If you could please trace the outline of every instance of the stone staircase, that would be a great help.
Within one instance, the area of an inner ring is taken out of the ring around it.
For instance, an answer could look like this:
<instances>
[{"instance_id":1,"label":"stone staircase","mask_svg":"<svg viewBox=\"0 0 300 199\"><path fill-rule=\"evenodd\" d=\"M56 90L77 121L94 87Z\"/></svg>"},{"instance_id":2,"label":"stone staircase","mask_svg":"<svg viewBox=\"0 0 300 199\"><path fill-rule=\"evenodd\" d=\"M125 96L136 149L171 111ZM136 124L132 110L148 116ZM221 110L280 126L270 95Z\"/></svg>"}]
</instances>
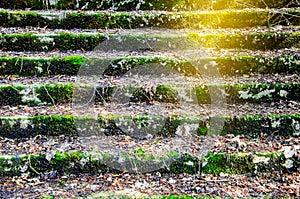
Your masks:
<instances>
[{"instance_id":1,"label":"stone staircase","mask_svg":"<svg viewBox=\"0 0 300 199\"><path fill-rule=\"evenodd\" d=\"M296 0L215 0L177 0L173 1L141 0L114 1L84 0L14 0L0 2L0 112L0 198L204 198L217 197L226 198L300 198L300 100L300 27L300 2Z\"/></svg>"}]
</instances>

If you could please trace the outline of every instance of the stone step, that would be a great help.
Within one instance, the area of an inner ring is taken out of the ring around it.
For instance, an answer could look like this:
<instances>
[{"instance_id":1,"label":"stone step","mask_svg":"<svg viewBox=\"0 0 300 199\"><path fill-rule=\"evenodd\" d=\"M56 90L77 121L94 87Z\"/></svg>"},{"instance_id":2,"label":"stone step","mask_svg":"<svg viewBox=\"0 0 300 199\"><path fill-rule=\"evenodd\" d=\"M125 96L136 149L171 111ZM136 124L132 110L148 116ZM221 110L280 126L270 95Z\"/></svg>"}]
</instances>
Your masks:
<instances>
[{"instance_id":1,"label":"stone step","mask_svg":"<svg viewBox=\"0 0 300 199\"><path fill-rule=\"evenodd\" d=\"M290 32L277 32L237 33L199 34L195 32L184 35L172 34L159 34L155 35L151 34L146 35L132 34L110 34L82 33L78 34L72 33L48 34L21 33L19 34L0 34L0 48L4 51L49 51L58 50L62 51L75 50L90 51L95 50L101 50L102 46L106 51L127 51L140 49L161 50L172 50L176 52L188 49L212 48L217 49L225 48L230 49L242 49L259 50L291 48L299 48L300 33L297 30ZM110 40L105 39L109 36ZM132 46L133 42L136 45Z\"/></svg>"},{"instance_id":2,"label":"stone step","mask_svg":"<svg viewBox=\"0 0 300 199\"><path fill-rule=\"evenodd\" d=\"M185 1L175 0L171 1L165 0L158 1L154 0L150 0L140 1L136 0L130 1L114 1L112 2L108 0L102 1L100 3L96 0L80 0L76 1L72 0L55 0L53 1L49 0L45 1L41 0L12 0L10 1L6 1L0 2L0 8L19 9L31 9L35 10L44 9L57 9L94 10L104 10L108 9L113 10L123 10L127 11L132 10L181 10L212 9L216 10L225 9L232 9L255 8L273 8L292 7L296 6L299 7L299 2L296 0L280 0L276 1L272 0L243 0L239 1L221 0L216 1L206 0L199 1L195 0L183 0Z\"/></svg>"},{"instance_id":3,"label":"stone step","mask_svg":"<svg viewBox=\"0 0 300 199\"><path fill-rule=\"evenodd\" d=\"M150 27L177 29L188 28L193 29L216 28L239 28L265 26L285 25L300 25L300 13L298 9L292 8L286 8L282 9L258 9L236 10L214 11L177 12L148 11L128 12L89 12L61 11L57 12L53 11L18 11L0 10L0 23L4 27L43 27L51 29L113 29L115 28L130 29Z\"/></svg>"},{"instance_id":4,"label":"stone step","mask_svg":"<svg viewBox=\"0 0 300 199\"><path fill-rule=\"evenodd\" d=\"M27 76L35 76L39 77L44 76L63 75L74 76L78 74L80 68L84 66L85 63L90 62L101 65L102 63L109 62L107 69L107 74L114 75L121 75L133 68L143 65L148 65L150 69L152 64L159 64L170 67L176 71L180 70L184 74L192 74L201 73L201 71L197 71L198 66L195 66L195 60L190 61L185 59L184 56L176 58L175 54L160 51L156 52L137 52L136 53L132 52L128 52L128 54L119 55L115 52L113 55L105 54L101 54L103 58L97 57L92 57L81 55L65 56L61 57L57 56L53 57L47 57L41 58L40 54L33 54L34 57L29 57L22 55L17 55L17 51L13 57L0 57L0 65L3 65L0 69L0 74L4 76L6 75ZM299 74L300 62L300 54L298 53L299 49L295 49L295 51L292 50L286 53L268 52L270 53L261 53L261 55L251 55L251 51L248 55L235 55L215 57L210 57L203 51L203 57L197 58L197 65L203 65L213 61L221 76L227 75L226 76L246 74L269 74L273 73L288 74Z\"/></svg>"},{"instance_id":5,"label":"stone step","mask_svg":"<svg viewBox=\"0 0 300 199\"><path fill-rule=\"evenodd\" d=\"M48 115L29 117L25 117L21 115L10 117L0 117L0 135L3 137L13 138L32 137L40 134L50 136L68 135L75 136L79 136L85 138L97 135L109 136L114 135L125 135L134 137L137 139L145 139L148 135L157 136L177 136L183 131L185 135L192 138L196 136L211 134L224 135L230 134L239 135L248 135L255 138L260 135L268 135L299 136L300 130L300 119L299 112L283 114L266 114L235 116L217 115L213 114L207 115L197 115L196 111L180 115L176 114L164 116L153 112L134 115L106 114L102 111L94 120L92 115L84 117L83 116L77 117L70 115L61 116L55 115ZM223 111L218 108L217 112Z\"/></svg>"},{"instance_id":6,"label":"stone step","mask_svg":"<svg viewBox=\"0 0 300 199\"><path fill-rule=\"evenodd\" d=\"M197 173L199 169L199 161L197 157L189 155L181 155L177 152L170 151L167 156L159 157L154 157L140 150L129 154L123 155L123 160L118 159L119 156L103 152L86 153L79 151L75 151L57 152L51 155L43 154L27 154L16 156L0 156L0 172L1 176L9 176L25 174L32 176L55 171L60 174L68 175L72 173L76 173L80 174L87 173L93 174L102 173L109 170L115 173L119 173L123 171L124 165L130 165L134 161L138 164L150 165L155 163L155 160L160 161L164 160L166 166L156 170L165 173ZM289 172L299 172L299 154L296 155L296 151L288 149L288 151L280 151L273 153L258 153L260 152L228 154L224 153L209 154L203 158L202 163L205 166L201 169L203 173L210 174L230 173L228 174L264 173L280 171L284 173ZM126 172L136 173L135 168ZM299 153L299 147L297 152Z\"/></svg>"},{"instance_id":7,"label":"stone step","mask_svg":"<svg viewBox=\"0 0 300 199\"><path fill-rule=\"evenodd\" d=\"M64 103L70 103L73 99L91 100L95 97L95 103L102 103L113 102L120 103L124 102L129 103L134 103L143 102L149 104L156 103L164 103L179 104L183 103L198 104L214 104L218 102L223 103L255 103L279 101L299 101L300 97L300 83L262 83L236 84L232 85L219 83L214 80L207 84L200 84L187 80L184 82L185 78L180 78L176 79L177 83L166 83L167 80L162 79L160 84L151 83L151 79L142 78L143 85L139 85L139 79L132 78L111 81L111 78L104 79L104 81L96 82L90 81L93 85L77 83L62 83L18 85L4 85L0 86L0 93L2 97L0 101L0 106L13 105L52 105ZM84 92L90 92L95 94L92 97ZM174 82L174 77L168 80ZM115 84L110 87L105 84ZM77 103L81 103L79 100Z\"/></svg>"}]
</instances>

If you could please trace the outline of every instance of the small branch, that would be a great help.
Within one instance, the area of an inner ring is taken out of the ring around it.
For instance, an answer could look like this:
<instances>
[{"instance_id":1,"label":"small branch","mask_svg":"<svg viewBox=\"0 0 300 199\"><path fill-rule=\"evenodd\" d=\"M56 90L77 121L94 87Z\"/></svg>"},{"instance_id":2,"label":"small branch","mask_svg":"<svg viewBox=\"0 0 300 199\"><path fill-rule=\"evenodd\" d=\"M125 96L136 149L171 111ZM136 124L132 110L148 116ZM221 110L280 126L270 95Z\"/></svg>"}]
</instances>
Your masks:
<instances>
[{"instance_id":1,"label":"small branch","mask_svg":"<svg viewBox=\"0 0 300 199\"><path fill-rule=\"evenodd\" d=\"M99 91L98 91L96 87L95 88L96 93L97 92L101 99L102 101L103 99L103 103L106 103L106 101Z\"/></svg>"},{"instance_id":2,"label":"small branch","mask_svg":"<svg viewBox=\"0 0 300 199\"><path fill-rule=\"evenodd\" d=\"M21 62L21 66L19 72L20 74L23 68L23 61L24 55L22 55ZM20 59L18 56L17 62L16 60L15 65L17 65L17 64Z\"/></svg>"},{"instance_id":3,"label":"small branch","mask_svg":"<svg viewBox=\"0 0 300 199\"><path fill-rule=\"evenodd\" d=\"M39 175L41 174L37 171L35 171L37 170L32 167L30 158L31 156L29 153L29 149L26 148L26 151L28 155L27 161L29 165L29 168L38 175Z\"/></svg>"},{"instance_id":4,"label":"small branch","mask_svg":"<svg viewBox=\"0 0 300 199\"><path fill-rule=\"evenodd\" d=\"M51 64L50 60L49 62L48 60L47 65L48 63L47 67L46 71L47 69L47 74L50 75L49 68Z\"/></svg>"},{"instance_id":5,"label":"small branch","mask_svg":"<svg viewBox=\"0 0 300 199\"><path fill-rule=\"evenodd\" d=\"M50 98L51 99L54 106L55 106L55 101L49 93L46 87L45 86L44 84L43 86L47 94Z\"/></svg>"},{"instance_id":6,"label":"small branch","mask_svg":"<svg viewBox=\"0 0 300 199\"><path fill-rule=\"evenodd\" d=\"M30 169L36 173L36 174L40 175L41 174L37 171L35 171L37 170L33 168L31 164L30 155L28 155L28 161Z\"/></svg>"}]
</instances>

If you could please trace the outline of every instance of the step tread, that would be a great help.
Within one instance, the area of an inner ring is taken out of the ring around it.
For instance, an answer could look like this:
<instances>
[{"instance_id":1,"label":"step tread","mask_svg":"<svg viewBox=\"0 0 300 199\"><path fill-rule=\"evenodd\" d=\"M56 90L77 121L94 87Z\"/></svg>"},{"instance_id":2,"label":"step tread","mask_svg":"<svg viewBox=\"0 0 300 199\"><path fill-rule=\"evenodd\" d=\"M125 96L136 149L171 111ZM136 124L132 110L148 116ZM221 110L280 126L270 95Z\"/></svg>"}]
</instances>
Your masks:
<instances>
[{"instance_id":1,"label":"step tread","mask_svg":"<svg viewBox=\"0 0 300 199\"><path fill-rule=\"evenodd\" d=\"M0 51L0 58L24 58L41 59L46 58L44 59L49 59L57 57L62 59L66 57L79 56L89 58L122 58L139 56L148 57L167 57L174 58L174 52L162 51L157 50L153 51L139 51L135 50L129 52L127 51L118 52L118 51L112 53L110 52L106 52L100 53L91 51L89 52L85 52L80 50L76 51L69 50L65 52L61 51L40 52L30 51L24 51L26 52L18 51ZM300 48L290 47L292 48L287 48L270 50L266 49L266 50L231 49L201 49L201 52L203 52L203 58L208 57L216 58L221 57L236 57L251 56L256 57L254 56L260 57L260 56L268 58L269 57L278 57L286 55L296 56L300 56Z\"/></svg>"},{"instance_id":2,"label":"step tread","mask_svg":"<svg viewBox=\"0 0 300 199\"><path fill-rule=\"evenodd\" d=\"M0 152L0 159L2 157L21 156L32 153L37 154L44 154L53 155L58 152L70 151L76 149L80 149L80 151L85 153L106 152L117 150L128 153L130 153L130 150L137 149L142 147L145 153L157 154L154 152L163 149L167 145L172 145L170 144L177 141L172 138L166 138L155 136L151 138L139 140L129 136L114 136L96 137L98 136L88 137L82 135L78 137L70 137L66 135L54 136L38 135L32 138L18 138L16 139L1 137L0 142L1 147ZM193 138L185 137L181 138L187 143L186 147L190 149L190 155L199 155L196 150L201 150L200 146L205 145L208 151L215 154L220 153L234 154L239 153L276 153L291 150L295 152L296 156L300 157L300 140L299 136L288 136L272 135L266 136L262 135L257 138L253 138L245 135L235 136L229 133L228 135L220 136L213 138L208 137L210 136L200 136ZM177 150L171 146L168 151ZM108 147L106 143L110 143ZM210 146L206 146L209 142ZM106 145L108 149L104 149ZM179 136L177 139L181 139ZM98 150L97 147L101 147Z\"/></svg>"},{"instance_id":3,"label":"step tread","mask_svg":"<svg viewBox=\"0 0 300 199\"><path fill-rule=\"evenodd\" d=\"M227 76L218 75L217 77L207 78L198 78L186 77L191 83L189 84L196 83L197 85L210 84L222 84L227 85L250 84L300 84L300 75L296 74L251 74L247 75L243 75ZM51 76L21 77L12 75L2 76L0 74L0 87L7 86L16 86L21 85L30 87L35 86L49 84L81 84L80 75L76 76L59 75ZM143 76L120 76L122 77L117 77L110 81L112 86L116 86L127 85L131 83L141 81L141 86L145 86L145 83L143 83ZM161 84L170 85L174 84L174 79L170 79L163 77L161 81L157 80L153 81L151 84L152 86ZM100 76L99 79L91 79L89 82L87 78L82 78L88 83L86 84L91 83L100 85L107 81L102 81ZM134 77L134 81L130 79ZM148 67L151 68L151 63Z\"/></svg>"},{"instance_id":4,"label":"step tread","mask_svg":"<svg viewBox=\"0 0 300 199\"><path fill-rule=\"evenodd\" d=\"M122 196L128 196L129 198L149 196L161 196L161 194L168 196L171 194L185 194L189 196L210 198L223 196L233 198L255 198L270 197L270 195L275 198L294 198L300 195L300 175L282 173L276 172L265 174L260 174L251 176L247 174L241 175L226 174L221 176L215 176L211 174L203 174L202 179L199 180L196 175L188 174L181 174L177 175L171 174L138 174L140 175L126 173L119 175L108 173L96 176L87 174L62 176L61 179L57 179L57 174L54 172L38 177L9 177L2 179L6 184L5 189L3 193L5 197L11 198L16 197L34 198L38 195L32 191L32 189L39 190L40 196L48 196L68 198L75 197L101 198L108 199L111 195L111 199ZM59 186L60 183L64 185Z\"/></svg>"},{"instance_id":5,"label":"step tread","mask_svg":"<svg viewBox=\"0 0 300 199\"><path fill-rule=\"evenodd\" d=\"M300 31L300 27L291 25L287 26L281 26L277 25L279 26L267 27L263 26L259 27L232 28L218 28L214 29L210 28L200 29L183 28L177 29L155 28L142 28L122 29L120 28L106 29L51 29L46 27L44 28L29 27L24 28L20 27L8 27L10 28L2 27L0 30L0 36L11 35L11 36L18 35L31 34L42 37L45 36L53 37L59 35L63 33L67 33L77 35L90 35L92 36L97 34L106 36L109 35L152 35L179 36L177 37L184 36L189 34L210 35L218 35L237 34L241 35L246 34L255 34L253 35L262 34L274 33L278 34L285 33L292 33L296 34Z\"/></svg>"},{"instance_id":6,"label":"step tread","mask_svg":"<svg viewBox=\"0 0 300 199\"><path fill-rule=\"evenodd\" d=\"M299 110L300 106L299 102L293 101L283 101L277 102L255 104L251 103L239 104L229 104L223 109L215 109L209 105L191 105L187 106L183 105L179 106L174 106L167 104L154 105L152 108L155 110L156 106L159 106L160 110L160 115L168 116L169 115L193 114L198 114L199 116L218 115L225 115L231 117L240 117L248 115L259 115L266 116L270 114L278 114L282 115L289 114L299 114L300 112ZM74 114L74 110L71 104L55 104L57 105L48 106L44 105L36 106L21 105L15 106L2 106L0 112L1 117L10 117L14 118L18 117L22 118L23 117L44 116L48 115L63 116ZM132 104L128 107L125 105L116 104L112 106L109 104L105 105L99 105L95 107L95 114L113 114L129 115L148 114L151 110L151 106L146 104ZM134 113L131 111L134 110Z\"/></svg>"},{"instance_id":7,"label":"step tread","mask_svg":"<svg viewBox=\"0 0 300 199\"><path fill-rule=\"evenodd\" d=\"M6 76L0 76L0 88L11 89L17 89L22 90L28 88L33 88L37 90L41 87L47 88L53 86L64 88L65 87L71 87L84 85L98 88L107 88L112 87L125 88L131 86L137 88L146 88L154 90L153 86L174 86L174 89L181 86L189 86L192 88L205 87L216 86L221 88L232 87L236 89L236 92L243 91L247 91L247 88L256 88L263 87L257 91L262 91L263 88L272 89L275 87L291 89L293 87L297 88L300 84L299 79L299 75L293 74L289 75L273 74L275 75L269 74L248 75L229 77L217 77L213 76L209 77L204 76L203 78L184 77L183 75L176 75L177 79L173 79L172 76L156 80L152 82L144 82L146 81L150 81L150 78L157 78L157 76L139 76L134 74L132 75L128 75L113 77L114 76L102 77L99 76L95 77L86 77L82 78L79 76L67 76L61 75L50 77L28 77ZM174 84L174 80L182 81Z\"/></svg>"}]
</instances>

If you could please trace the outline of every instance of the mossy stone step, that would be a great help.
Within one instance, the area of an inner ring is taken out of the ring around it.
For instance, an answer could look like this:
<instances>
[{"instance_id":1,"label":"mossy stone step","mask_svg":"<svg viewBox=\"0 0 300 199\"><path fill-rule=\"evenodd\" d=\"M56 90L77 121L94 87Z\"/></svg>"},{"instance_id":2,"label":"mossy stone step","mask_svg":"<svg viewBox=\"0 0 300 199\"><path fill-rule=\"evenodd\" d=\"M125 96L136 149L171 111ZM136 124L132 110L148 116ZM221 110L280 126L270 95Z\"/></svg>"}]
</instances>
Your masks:
<instances>
[{"instance_id":1,"label":"mossy stone step","mask_svg":"<svg viewBox=\"0 0 300 199\"><path fill-rule=\"evenodd\" d=\"M9 176L25 174L29 174L34 175L55 170L59 173L64 174L75 173L80 174L88 172L92 174L110 171L117 173L122 172L104 165L107 162L114 163L122 168L121 164L125 164L127 162L129 165L133 161L147 164L147 160L150 164L153 160L149 159L147 154L136 154L124 156L124 160L120 163L117 157L108 153L97 152L91 153L85 153L78 151L70 151L66 152L58 152L52 157L48 157L44 154L11 156L0 156L0 176ZM251 153L242 153L232 154L220 153L214 154L210 153L202 159L205 165L202 169L202 173L212 174L227 173L234 174L257 173L261 172L265 173L274 171L291 172L297 172L300 163L294 154L292 157L286 156L284 152L270 153L264 153L255 152ZM176 173L180 173L184 172L189 173L197 173L199 169L199 161L197 157L189 155L181 155L176 152L170 152L168 156L163 157L166 163L170 162L169 168L161 169L160 172Z\"/></svg>"},{"instance_id":2,"label":"mossy stone step","mask_svg":"<svg viewBox=\"0 0 300 199\"><path fill-rule=\"evenodd\" d=\"M148 103L155 102L171 103L176 104L183 102L187 102L190 100L197 104L213 104L215 99L222 100L229 103L243 103L248 102L252 103L263 102L269 102L283 100L288 100L299 101L300 97L300 84L296 83L290 84L237 84L233 85L223 84L207 84L195 86L184 85L184 90L178 85L158 85L154 88L144 88L141 86L125 86L121 88L114 86L90 86L86 85L83 87L78 84L64 84L58 83L54 84L34 85L4 85L0 86L0 94L2 97L0 100L0 106L13 105L54 105L60 103L71 103L75 89L77 98L80 95L85 96L84 92L91 89L95 90L95 102L99 102L104 103L113 101L113 95L121 93L120 96L128 97L128 102L144 102ZM183 99L189 96L182 97L187 93L191 93L193 95L188 99Z\"/></svg>"},{"instance_id":3,"label":"mossy stone step","mask_svg":"<svg viewBox=\"0 0 300 199\"><path fill-rule=\"evenodd\" d=\"M190 47L183 45L193 42L193 46L198 45L200 46L198 47L219 49L223 48L240 49L263 50L280 49L285 48L300 47L300 33L296 31L295 32L261 33L231 33L205 34L189 33L188 35L166 34L150 34L146 35L124 34L123 35L117 34L105 34L85 33L79 34L71 33L49 34L19 33L21 34L0 34L0 49L8 51L45 51L62 50L60 51L77 50L92 51L104 41L105 41L107 37L121 39L119 44L122 45L126 42L138 42L137 45L145 46L145 42L155 45L152 49L168 50L170 43L172 46L172 50L182 50Z\"/></svg>"},{"instance_id":4,"label":"mossy stone step","mask_svg":"<svg viewBox=\"0 0 300 199\"><path fill-rule=\"evenodd\" d=\"M163 13L159 12L134 13L130 12L111 13L103 12L88 13L82 12L63 12L59 13L55 12L50 12L6 11L0 11L0 23L4 27L26 27L30 26L37 27L46 27L52 29L104 29L106 28L111 29L115 28L132 29L138 28L153 27L175 29L187 28L192 29L215 28L237 28L281 25L300 25L300 11L294 9L286 10L240 10L236 11L232 10L220 11L192 12L167 12Z\"/></svg>"},{"instance_id":5,"label":"mossy stone step","mask_svg":"<svg viewBox=\"0 0 300 199\"><path fill-rule=\"evenodd\" d=\"M158 63L177 70L179 68L182 73L187 74L195 74L197 66L193 66L192 62L188 60L171 58L145 56L131 57L99 58L90 58L83 56L73 56L44 58L30 57L16 57L0 57L0 75L34 76L63 75L73 76L76 75L81 67L86 63L93 62L95 65L107 62L111 63L107 67L106 74L117 76L123 74L133 68L143 65ZM253 56L249 55L245 56L233 56L211 57L200 57L197 61L199 65L203 65L211 61L214 61L221 75L230 75L255 73L264 74L278 73L291 74L298 74L300 66L300 54L295 54L293 55L286 55L264 56L265 55L257 56Z\"/></svg>"},{"instance_id":6,"label":"mossy stone step","mask_svg":"<svg viewBox=\"0 0 300 199\"><path fill-rule=\"evenodd\" d=\"M213 9L217 10L222 9L226 9L235 8L233 9L251 8L255 7L260 8L279 8L286 7L299 6L299 3L295 0L247 0L236 1L228 0L217 0L219 1L204 0L200 1L196 0L159 0L149 0L141 1L137 0L127 1L116 0L112 2L113 1L107 0L101 1L101 3L97 0L62 0L48 1L40 0L12 0L10 1L4 1L0 2L0 8L21 9L30 8L34 10L43 9L69 9L92 10L103 10L107 9L116 10L123 10L127 11L132 10L185 10L208 9Z\"/></svg>"},{"instance_id":7,"label":"mossy stone step","mask_svg":"<svg viewBox=\"0 0 300 199\"><path fill-rule=\"evenodd\" d=\"M70 115L64 116L48 115L50 116L18 117L0 117L0 136L11 138L33 137L39 134L46 135L57 136L63 134L68 135L79 136L86 135L89 131L91 135L104 134L108 136L115 135L133 135L131 128L142 126L155 123L155 135L164 136L172 136L176 135L176 130L184 126L194 132L187 132L188 134L195 135L217 134L224 135L228 134L241 135L248 135L254 137L262 134L271 135L287 135L300 136L300 115L298 114L274 115L250 115L238 117L222 116L203 117L195 115L176 115L164 116L155 114L153 115L137 115L133 116L111 115L99 115L97 121L91 117L75 117ZM217 127L222 125L221 130ZM209 126L213 124L217 126Z\"/></svg>"}]
</instances>

